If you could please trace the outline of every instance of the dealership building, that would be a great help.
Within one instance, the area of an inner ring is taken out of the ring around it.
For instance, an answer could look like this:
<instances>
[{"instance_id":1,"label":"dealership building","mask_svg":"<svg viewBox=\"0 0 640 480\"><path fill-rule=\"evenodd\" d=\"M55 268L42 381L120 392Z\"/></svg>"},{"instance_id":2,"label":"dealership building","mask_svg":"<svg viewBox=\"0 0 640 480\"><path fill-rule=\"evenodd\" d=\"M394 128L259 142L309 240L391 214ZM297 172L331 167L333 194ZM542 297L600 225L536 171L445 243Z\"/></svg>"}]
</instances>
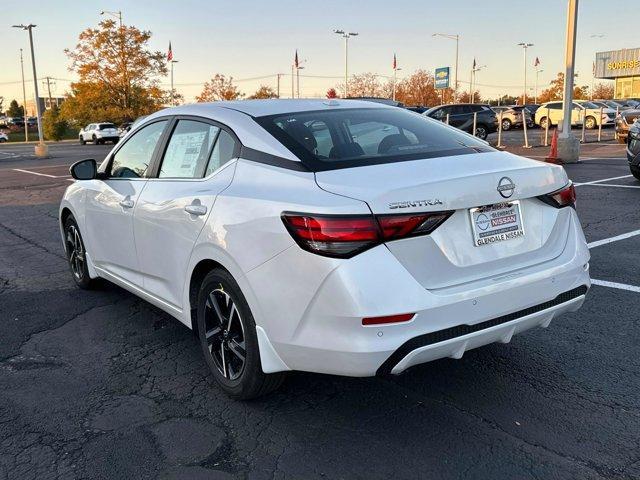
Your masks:
<instances>
[{"instance_id":1,"label":"dealership building","mask_svg":"<svg viewBox=\"0 0 640 480\"><path fill-rule=\"evenodd\" d=\"M611 51L597 52L595 62L595 77L601 79L609 79L615 81L614 98L640 98L640 48L636 48Z\"/></svg>"}]
</instances>

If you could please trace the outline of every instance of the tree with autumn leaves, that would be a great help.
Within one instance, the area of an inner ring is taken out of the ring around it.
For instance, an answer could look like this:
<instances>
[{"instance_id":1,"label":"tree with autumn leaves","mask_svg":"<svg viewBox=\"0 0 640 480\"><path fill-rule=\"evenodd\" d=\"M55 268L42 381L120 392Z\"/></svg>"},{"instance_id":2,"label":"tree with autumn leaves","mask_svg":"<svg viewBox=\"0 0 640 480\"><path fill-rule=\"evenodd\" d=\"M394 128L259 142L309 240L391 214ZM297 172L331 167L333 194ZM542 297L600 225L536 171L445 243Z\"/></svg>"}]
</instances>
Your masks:
<instances>
[{"instance_id":1,"label":"tree with autumn leaves","mask_svg":"<svg viewBox=\"0 0 640 480\"><path fill-rule=\"evenodd\" d=\"M98 120L103 121L121 122L154 112L167 103L169 92L162 90L159 85L159 78L168 74L164 53L150 50L149 43L152 35L150 31L140 30L134 26L118 25L112 20L104 20L99 23L97 28L88 28L81 33L76 48L64 50L71 61L70 70L78 74L79 80L71 84L71 91L61 108L60 116L79 126Z\"/></svg>"}]
</instances>

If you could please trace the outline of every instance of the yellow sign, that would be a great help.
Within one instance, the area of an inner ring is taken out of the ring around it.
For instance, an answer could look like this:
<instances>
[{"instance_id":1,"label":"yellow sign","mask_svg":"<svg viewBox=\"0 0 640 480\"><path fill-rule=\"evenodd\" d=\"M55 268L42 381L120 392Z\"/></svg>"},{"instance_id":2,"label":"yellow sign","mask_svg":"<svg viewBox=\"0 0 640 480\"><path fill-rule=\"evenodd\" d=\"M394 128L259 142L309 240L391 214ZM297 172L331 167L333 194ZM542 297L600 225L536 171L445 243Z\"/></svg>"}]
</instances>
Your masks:
<instances>
[{"instance_id":1,"label":"yellow sign","mask_svg":"<svg viewBox=\"0 0 640 480\"><path fill-rule=\"evenodd\" d=\"M607 63L607 70L614 70L627 69L640 68L640 60L634 59L617 61Z\"/></svg>"}]
</instances>

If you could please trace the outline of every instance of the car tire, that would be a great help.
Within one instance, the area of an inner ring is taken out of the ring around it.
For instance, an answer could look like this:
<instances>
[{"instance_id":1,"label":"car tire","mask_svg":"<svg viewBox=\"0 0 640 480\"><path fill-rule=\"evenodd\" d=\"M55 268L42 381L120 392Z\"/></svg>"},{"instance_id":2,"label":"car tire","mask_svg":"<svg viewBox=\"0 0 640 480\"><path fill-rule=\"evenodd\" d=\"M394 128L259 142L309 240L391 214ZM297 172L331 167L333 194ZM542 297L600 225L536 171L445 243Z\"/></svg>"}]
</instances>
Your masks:
<instances>
[{"instance_id":1,"label":"car tire","mask_svg":"<svg viewBox=\"0 0 640 480\"><path fill-rule=\"evenodd\" d=\"M0 143L3 143L7 141L5 138L0 138Z\"/></svg>"},{"instance_id":2,"label":"car tire","mask_svg":"<svg viewBox=\"0 0 640 480\"><path fill-rule=\"evenodd\" d=\"M595 117L591 116L587 116L585 119L585 128L591 130L596 128L597 126L597 121Z\"/></svg>"},{"instance_id":3,"label":"car tire","mask_svg":"<svg viewBox=\"0 0 640 480\"><path fill-rule=\"evenodd\" d=\"M640 167L638 167L630 165L630 170L632 175L638 180L640 180Z\"/></svg>"},{"instance_id":4,"label":"car tire","mask_svg":"<svg viewBox=\"0 0 640 480\"><path fill-rule=\"evenodd\" d=\"M81 134L79 137L79 142L81 145L85 145L86 143L86 142L83 136Z\"/></svg>"},{"instance_id":5,"label":"car tire","mask_svg":"<svg viewBox=\"0 0 640 480\"><path fill-rule=\"evenodd\" d=\"M115 138L112 142L114 145L118 143L119 141L120 140L116 138L116 140Z\"/></svg>"},{"instance_id":6,"label":"car tire","mask_svg":"<svg viewBox=\"0 0 640 480\"><path fill-rule=\"evenodd\" d=\"M64 228L65 250L69 266L71 270L72 276L77 286L82 289L91 289L96 285L96 281L89 276L86 258L86 251L82 237L78 226L73 215L69 215L64 224Z\"/></svg>"},{"instance_id":7,"label":"car tire","mask_svg":"<svg viewBox=\"0 0 640 480\"><path fill-rule=\"evenodd\" d=\"M488 130L486 126L481 124L477 125L476 126L475 136L483 140L487 139L488 134Z\"/></svg>"},{"instance_id":8,"label":"car tire","mask_svg":"<svg viewBox=\"0 0 640 480\"><path fill-rule=\"evenodd\" d=\"M98 143L97 137L94 135L92 135L92 143L95 145L99 144Z\"/></svg>"},{"instance_id":9,"label":"car tire","mask_svg":"<svg viewBox=\"0 0 640 480\"><path fill-rule=\"evenodd\" d=\"M511 129L512 127L512 122L508 119L503 119L502 122L502 129L503 131L507 131Z\"/></svg>"},{"instance_id":10,"label":"car tire","mask_svg":"<svg viewBox=\"0 0 640 480\"><path fill-rule=\"evenodd\" d=\"M542 129L546 129L547 127L548 118L546 117L542 117L539 124ZM553 127L552 126L552 124L550 121L549 123L549 128Z\"/></svg>"},{"instance_id":11,"label":"car tire","mask_svg":"<svg viewBox=\"0 0 640 480\"><path fill-rule=\"evenodd\" d=\"M248 400L263 396L277 389L285 378L285 372L265 374L262 370L255 322L247 302L236 281L225 269L217 268L207 274L200 286L197 303L197 329L201 347L207 364L220 388L233 399Z\"/></svg>"}]
</instances>

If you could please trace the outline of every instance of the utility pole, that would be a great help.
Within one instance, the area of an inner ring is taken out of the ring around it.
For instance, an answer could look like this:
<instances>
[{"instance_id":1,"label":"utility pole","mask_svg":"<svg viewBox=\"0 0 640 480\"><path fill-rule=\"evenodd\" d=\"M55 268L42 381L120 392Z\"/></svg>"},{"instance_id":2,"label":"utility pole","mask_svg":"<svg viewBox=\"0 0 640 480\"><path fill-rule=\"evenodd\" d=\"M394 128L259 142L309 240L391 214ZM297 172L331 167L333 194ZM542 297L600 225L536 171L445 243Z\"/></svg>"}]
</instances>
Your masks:
<instances>
[{"instance_id":1,"label":"utility pole","mask_svg":"<svg viewBox=\"0 0 640 480\"><path fill-rule=\"evenodd\" d=\"M26 91L24 74L23 55L23 50L24 49L20 48L20 55L21 71L22 79L23 101L23 115L25 134L25 142L29 142L28 131L28 126L26 104Z\"/></svg>"},{"instance_id":2,"label":"utility pole","mask_svg":"<svg viewBox=\"0 0 640 480\"><path fill-rule=\"evenodd\" d=\"M280 80L282 75L283 74L279 73L277 75L277 98L280 98Z\"/></svg>"},{"instance_id":3,"label":"utility pole","mask_svg":"<svg viewBox=\"0 0 640 480\"><path fill-rule=\"evenodd\" d=\"M49 103L49 108L51 109L53 106L50 83L51 77L47 76L45 78L47 86ZM45 105L45 109L46 111L46 107Z\"/></svg>"},{"instance_id":4,"label":"utility pole","mask_svg":"<svg viewBox=\"0 0 640 480\"><path fill-rule=\"evenodd\" d=\"M37 157L48 157L48 148L45 143L44 144L41 120L41 112L39 99L38 84L34 51L32 29L37 26L33 24L26 25L22 24L20 25L13 25L14 28L19 28L28 31L30 45L32 64L34 83L36 111L37 115L37 122L39 141L35 148L35 153Z\"/></svg>"},{"instance_id":5,"label":"utility pole","mask_svg":"<svg viewBox=\"0 0 640 480\"><path fill-rule=\"evenodd\" d=\"M580 144L578 139L571 133L571 117L573 98L576 41L578 5L578 0L568 0L567 11L566 45L565 58L565 71L564 84L562 130L559 134L558 141L558 154L560 159L566 163L574 163L578 161L580 150Z\"/></svg>"},{"instance_id":6,"label":"utility pole","mask_svg":"<svg viewBox=\"0 0 640 480\"><path fill-rule=\"evenodd\" d=\"M524 106L526 104L527 84L527 49L532 46L534 44L530 43L521 42L516 45L523 47L524 61L524 85L522 105Z\"/></svg>"},{"instance_id":7,"label":"utility pole","mask_svg":"<svg viewBox=\"0 0 640 480\"><path fill-rule=\"evenodd\" d=\"M534 104L537 104L538 90L538 80L539 74L543 72L545 70L540 69L536 69L536 74L535 91Z\"/></svg>"},{"instance_id":8,"label":"utility pole","mask_svg":"<svg viewBox=\"0 0 640 480\"><path fill-rule=\"evenodd\" d=\"M396 95L397 75L397 71L402 69L401 68L397 66L397 61L395 53L394 52L393 69L393 91L392 100L395 101L396 99Z\"/></svg>"},{"instance_id":9,"label":"utility pole","mask_svg":"<svg viewBox=\"0 0 640 480\"><path fill-rule=\"evenodd\" d=\"M333 33L340 35L344 38L345 42L345 78L344 97L348 99L348 41L350 37L360 35L356 32L347 32L344 30L338 29L334 29Z\"/></svg>"},{"instance_id":10,"label":"utility pole","mask_svg":"<svg viewBox=\"0 0 640 480\"><path fill-rule=\"evenodd\" d=\"M296 65L292 64L291 69L291 97L292 99L295 98L294 83L294 70L295 66Z\"/></svg>"}]
</instances>

